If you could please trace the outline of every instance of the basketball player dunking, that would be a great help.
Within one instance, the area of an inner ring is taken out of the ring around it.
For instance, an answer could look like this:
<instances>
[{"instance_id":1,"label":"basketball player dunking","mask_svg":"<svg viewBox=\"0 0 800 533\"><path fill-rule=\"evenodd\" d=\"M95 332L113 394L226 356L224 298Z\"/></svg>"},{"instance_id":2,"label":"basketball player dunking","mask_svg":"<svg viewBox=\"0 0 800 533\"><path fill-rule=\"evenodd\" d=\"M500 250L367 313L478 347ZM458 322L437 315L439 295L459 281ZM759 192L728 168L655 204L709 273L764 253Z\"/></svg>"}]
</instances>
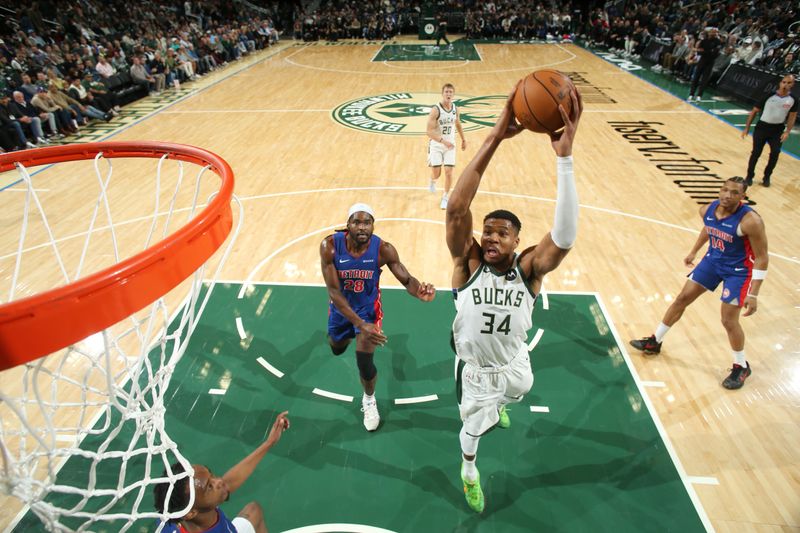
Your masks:
<instances>
[{"instance_id":1,"label":"basketball player dunking","mask_svg":"<svg viewBox=\"0 0 800 533\"><path fill-rule=\"evenodd\" d=\"M442 87L442 98L440 102L431 108L427 124L428 148L428 164L432 172L429 188L432 193L436 191L436 183L441 174L441 167L445 166L445 188L440 204L441 209L446 209L450 190L452 185L452 177L456 159L455 140L456 129L461 139L462 151L466 149L467 143L463 131L458 110L454 102L455 90L453 84L447 83Z\"/></svg>"},{"instance_id":2,"label":"basketball player dunking","mask_svg":"<svg viewBox=\"0 0 800 533\"><path fill-rule=\"evenodd\" d=\"M562 105L558 108L565 125L562 131L549 135L557 157L557 196L553 228L537 244L517 253L521 223L514 214L505 210L493 211L484 217L480 243L473 236L473 222L470 207L478 189L483 174L502 141L516 135L523 129L515 120L512 108L513 92L493 129L456 184L446 212L446 241L454 262L453 283L457 312L452 331L457 357L456 387L462 424L460 438L463 460L461 474L467 504L478 513L484 509L484 498L476 465L476 456L480 437L496 426L506 429L511 424L505 405L520 401L532 386L533 376L526 343L528 332L532 325L531 314L545 275L557 267L574 244L577 233L578 203L572 168L572 145L582 111L582 103L578 94L571 89L572 116L568 116Z\"/></svg>"}]
</instances>

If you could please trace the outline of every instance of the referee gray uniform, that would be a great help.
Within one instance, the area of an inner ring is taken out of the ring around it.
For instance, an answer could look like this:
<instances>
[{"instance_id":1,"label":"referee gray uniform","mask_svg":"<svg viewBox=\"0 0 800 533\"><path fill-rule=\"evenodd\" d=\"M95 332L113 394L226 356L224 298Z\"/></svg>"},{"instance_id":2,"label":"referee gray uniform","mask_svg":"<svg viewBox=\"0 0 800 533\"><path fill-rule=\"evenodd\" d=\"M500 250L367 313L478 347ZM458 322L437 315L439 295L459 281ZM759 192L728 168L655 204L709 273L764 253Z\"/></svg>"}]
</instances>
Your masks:
<instances>
[{"instance_id":1,"label":"referee gray uniform","mask_svg":"<svg viewBox=\"0 0 800 533\"><path fill-rule=\"evenodd\" d=\"M753 111L761 110L761 116L755 127L753 134L753 148L749 159L746 178L748 185L752 185L756 164L763 150L765 144L770 144L770 153L768 162L764 170L763 185L769 187L771 175L776 165L780 153L781 139L787 119L791 113L797 113L798 105L797 99L789 92L785 97L777 93L765 98ZM789 124L794 125L794 115Z\"/></svg>"}]
</instances>

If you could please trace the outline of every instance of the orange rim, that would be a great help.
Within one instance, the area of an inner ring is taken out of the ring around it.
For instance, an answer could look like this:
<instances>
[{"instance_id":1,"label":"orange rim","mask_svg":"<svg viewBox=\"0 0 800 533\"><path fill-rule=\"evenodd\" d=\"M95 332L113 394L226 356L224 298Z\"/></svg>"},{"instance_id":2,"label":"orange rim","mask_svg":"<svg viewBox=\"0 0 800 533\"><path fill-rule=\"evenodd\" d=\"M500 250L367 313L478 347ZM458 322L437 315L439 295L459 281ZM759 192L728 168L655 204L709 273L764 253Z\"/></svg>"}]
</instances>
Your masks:
<instances>
[{"instance_id":1,"label":"orange rim","mask_svg":"<svg viewBox=\"0 0 800 533\"><path fill-rule=\"evenodd\" d=\"M168 158L210 167L222 180L220 191L206 207L182 228L149 248L123 261L64 286L0 306L0 370L23 364L73 344L122 320L150 304L171 290L188 277L213 255L229 235L233 221L230 203L234 184L233 170L223 158L209 151L191 146L169 143L140 141L136 142L104 142L48 147L0 155L0 171L13 170L18 163L30 167L62 162L92 159L100 152L104 158L160 158L166 154Z\"/></svg>"}]
</instances>

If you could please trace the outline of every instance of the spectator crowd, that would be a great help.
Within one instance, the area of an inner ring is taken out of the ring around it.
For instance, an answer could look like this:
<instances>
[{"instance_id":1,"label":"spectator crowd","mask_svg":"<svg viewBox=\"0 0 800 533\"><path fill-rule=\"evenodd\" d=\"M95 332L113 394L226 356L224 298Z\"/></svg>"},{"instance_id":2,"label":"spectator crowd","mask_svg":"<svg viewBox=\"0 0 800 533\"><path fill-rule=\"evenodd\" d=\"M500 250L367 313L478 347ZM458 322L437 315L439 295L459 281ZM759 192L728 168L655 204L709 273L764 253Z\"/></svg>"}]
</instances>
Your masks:
<instances>
[{"instance_id":1,"label":"spectator crowd","mask_svg":"<svg viewBox=\"0 0 800 533\"><path fill-rule=\"evenodd\" d=\"M277 43L282 25L289 25L298 12L299 3L273 1L266 5L256 6L245 1L204 0L127 2L122 0L83 0L66 3L53 0L26 0L12 9L0 7L0 150L5 151L30 148L60 140L94 120L112 121L131 94L136 97L180 88L181 83L192 80L251 53Z\"/></svg>"},{"instance_id":2,"label":"spectator crowd","mask_svg":"<svg viewBox=\"0 0 800 533\"><path fill-rule=\"evenodd\" d=\"M625 0L574 4L548 0L537 3L514 0L382 0L262 1L258 6L246 0L180 0L129 2L122 0L83 0L61 4L55 0L23 0L13 9L0 7L0 149L6 151L46 144L72 134L91 120L112 120L124 104L136 97L180 88L181 84L277 42L282 32L298 40L391 39L401 34L416 34L423 16L449 17L451 30L465 34L468 39L562 40L580 37L591 46L605 47L626 57L640 57L654 39L663 45L652 69L693 83L691 94L716 81L730 63L742 62L783 73L800 74L800 46L797 5L788 0L743 2L739 0L687 3L668 0Z\"/></svg>"}]
</instances>

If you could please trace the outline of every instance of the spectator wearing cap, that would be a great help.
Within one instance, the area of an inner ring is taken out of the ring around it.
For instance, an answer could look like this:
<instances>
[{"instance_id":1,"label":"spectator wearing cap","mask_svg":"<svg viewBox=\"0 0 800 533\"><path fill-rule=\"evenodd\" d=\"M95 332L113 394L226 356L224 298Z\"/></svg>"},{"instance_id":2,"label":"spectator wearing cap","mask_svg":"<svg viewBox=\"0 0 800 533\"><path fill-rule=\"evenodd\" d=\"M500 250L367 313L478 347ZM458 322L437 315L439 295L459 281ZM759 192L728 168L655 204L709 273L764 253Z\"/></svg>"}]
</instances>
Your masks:
<instances>
[{"instance_id":1,"label":"spectator wearing cap","mask_svg":"<svg viewBox=\"0 0 800 533\"><path fill-rule=\"evenodd\" d=\"M104 111L95 106L95 99L83 86L79 78L73 78L70 82L67 92L73 99L78 101L83 107L82 112L93 118L106 120L107 121L111 120L112 114L106 111Z\"/></svg>"},{"instance_id":2,"label":"spectator wearing cap","mask_svg":"<svg viewBox=\"0 0 800 533\"><path fill-rule=\"evenodd\" d=\"M81 84L92 99L93 104L102 111L117 116L120 109L116 95L108 91L107 86L101 81L93 77L91 73L86 72Z\"/></svg>"},{"instance_id":3,"label":"spectator wearing cap","mask_svg":"<svg viewBox=\"0 0 800 533\"><path fill-rule=\"evenodd\" d=\"M41 121L48 118L48 114L37 110L33 105L25 101L24 95L20 90L12 92L13 100L8 103L8 109L11 119L16 121L21 125L23 130L28 130L32 135L38 144L49 144L42 129Z\"/></svg>"},{"instance_id":4,"label":"spectator wearing cap","mask_svg":"<svg viewBox=\"0 0 800 533\"><path fill-rule=\"evenodd\" d=\"M38 86L37 92L31 100L31 104L40 111L47 113L49 126L57 137L61 137L73 133L69 113L58 106L47 93L47 89Z\"/></svg>"}]
</instances>

